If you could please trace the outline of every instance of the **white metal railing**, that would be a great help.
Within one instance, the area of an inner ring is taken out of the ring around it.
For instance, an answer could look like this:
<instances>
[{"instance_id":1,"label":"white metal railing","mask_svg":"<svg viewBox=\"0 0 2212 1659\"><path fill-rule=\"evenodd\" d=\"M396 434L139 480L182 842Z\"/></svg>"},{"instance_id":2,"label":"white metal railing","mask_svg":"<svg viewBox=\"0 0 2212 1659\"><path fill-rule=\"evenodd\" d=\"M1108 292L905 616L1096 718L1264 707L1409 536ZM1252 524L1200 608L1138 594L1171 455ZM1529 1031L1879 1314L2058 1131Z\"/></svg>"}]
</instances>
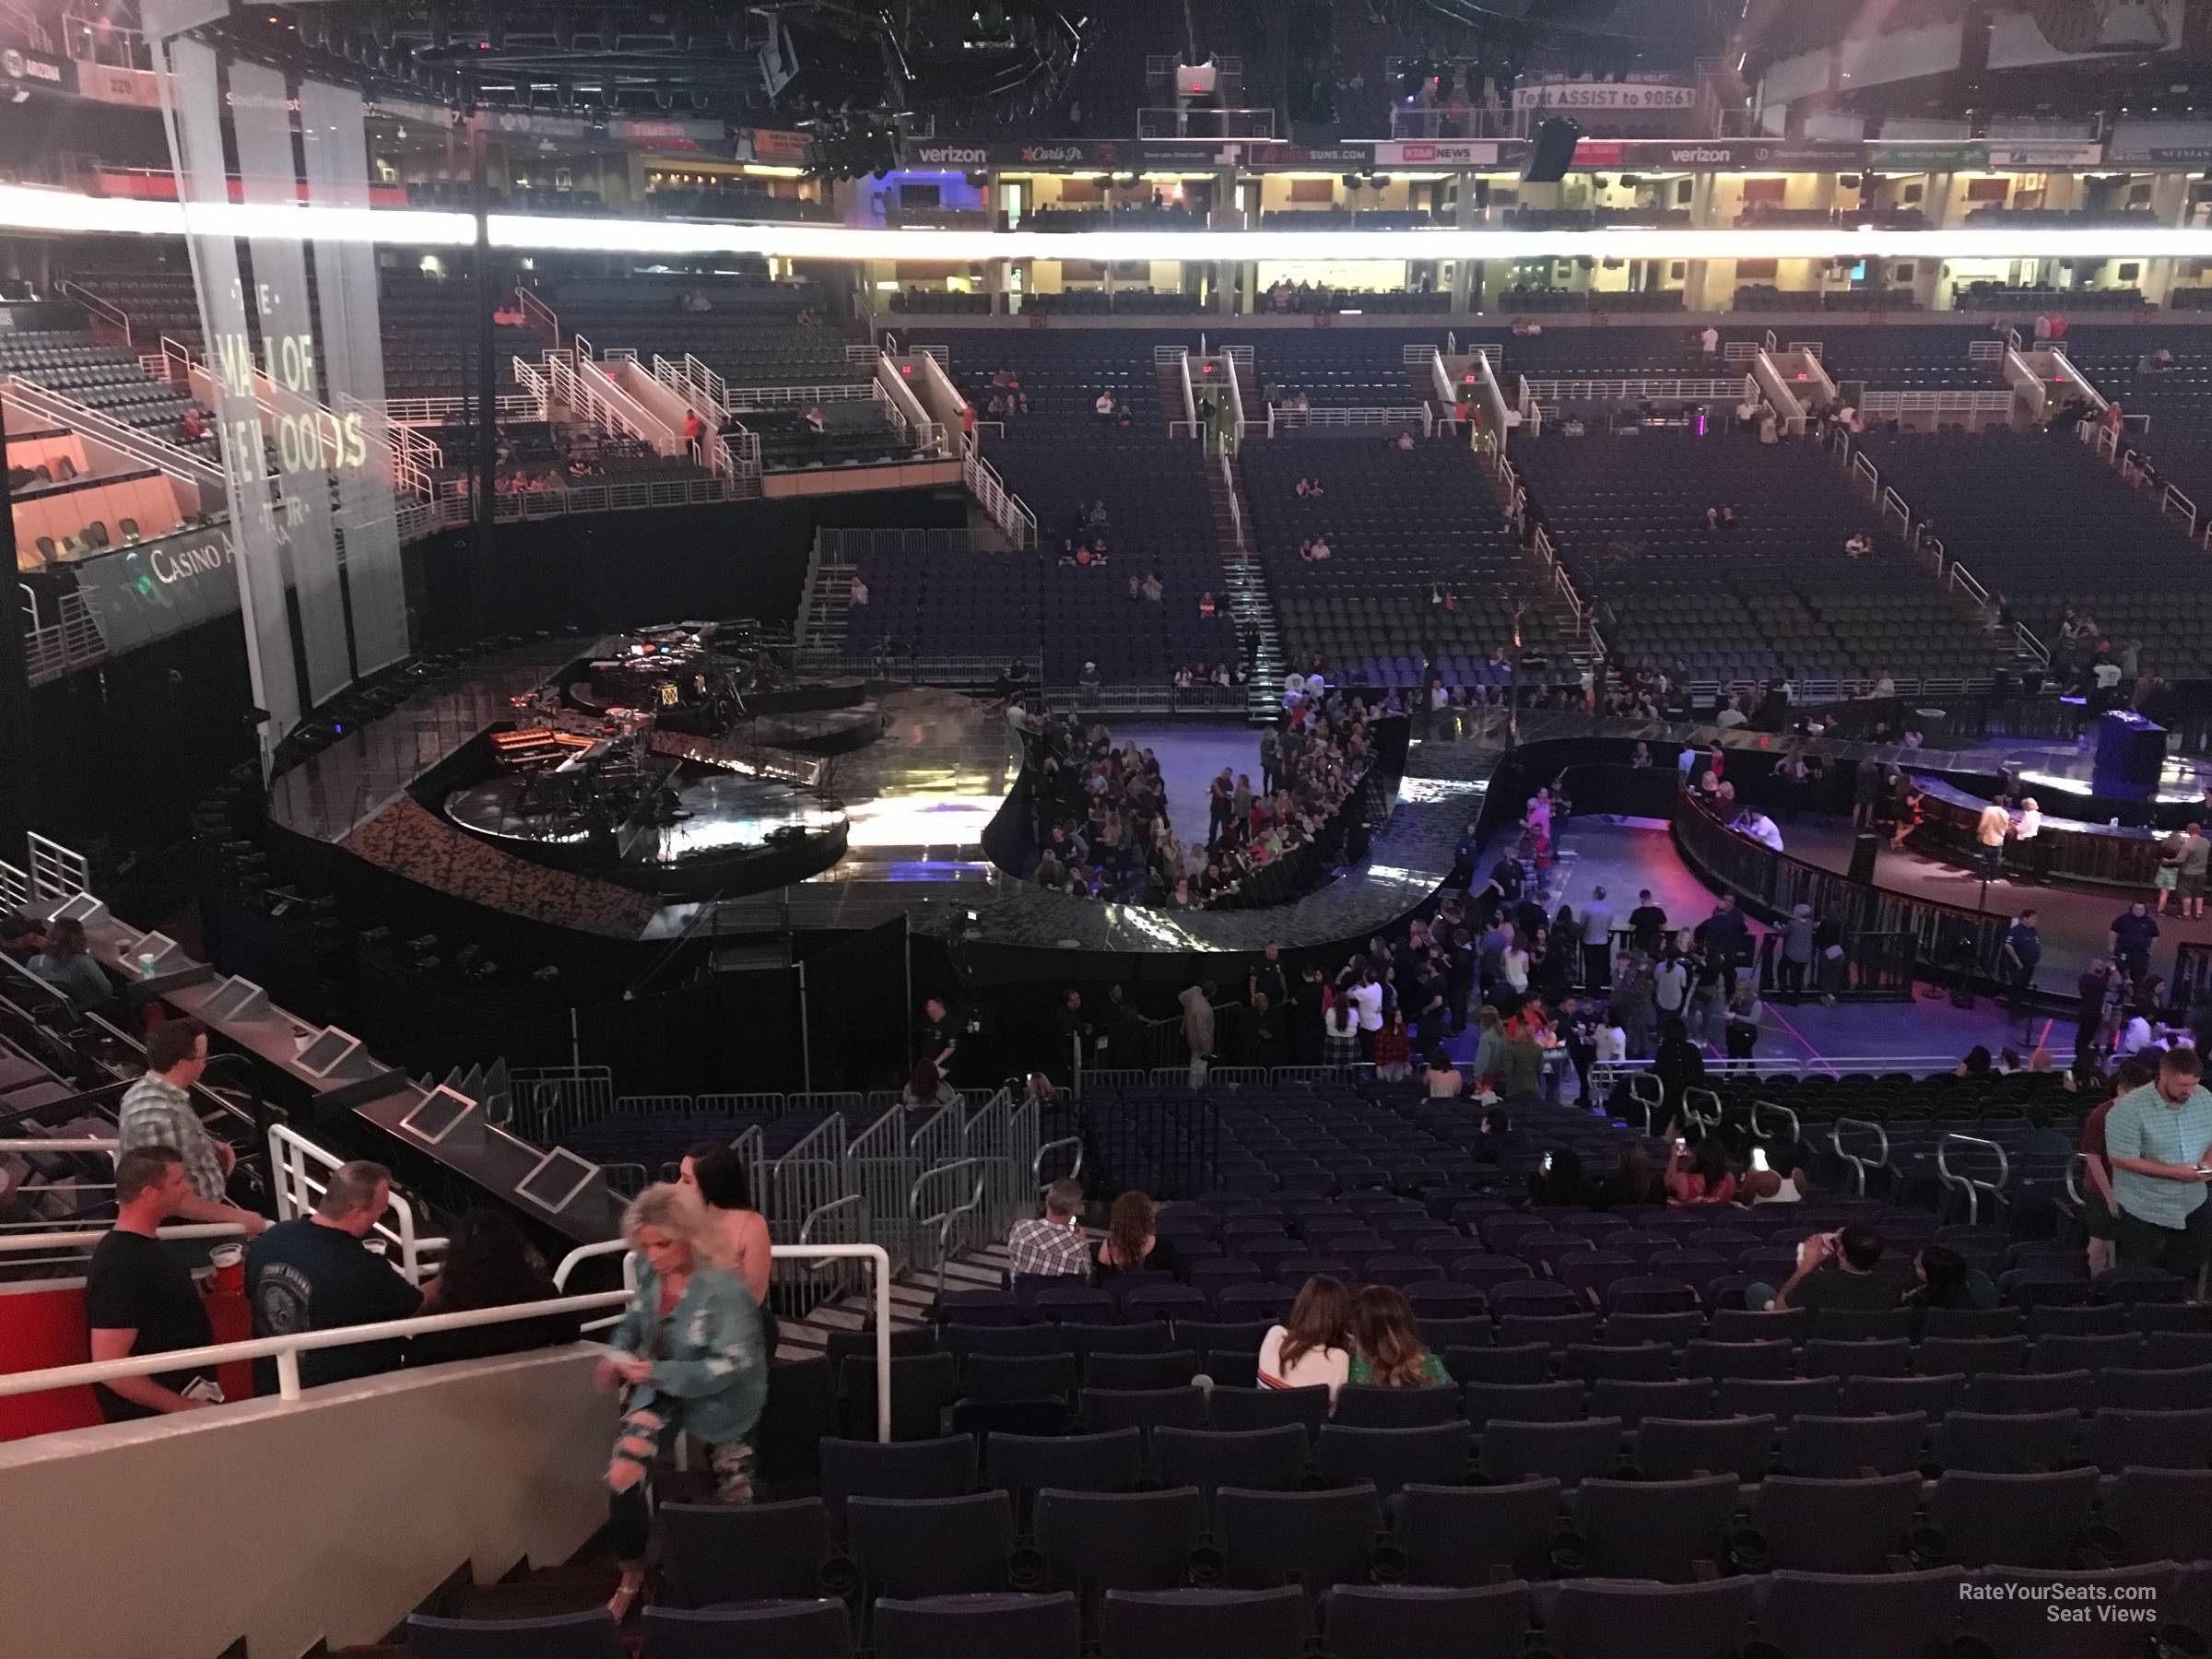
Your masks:
<instances>
[{"instance_id":1,"label":"white metal railing","mask_svg":"<svg viewBox=\"0 0 2212 1659\"><path fill-rule=\"evenodd\" d=\"M205 456L117 420L49 387L17 373L6 381L6 397L44 422L69 427L80 435L114 449L137 462L204 489L221 492L227 481L220 466Z\"/></svg>"},{"instance_id":2,"label":"white metal railing","mask_svg":"<svg viewBox=\"0 0 2212 1659\"><path fill-rule=\"evenodd\" d=\"M1039 546L1039 525L1034 512L1006 487L998 470L981 455L978 444L971 438L964 442L961 454L963 482L988 516L1020 548Z\"/></svg>"},{"instance_id":3,"label":"white metal railing","mask_svg":"<svg viewBox=\"0 0 2212 1659\"><path fill-rule=\"evenodd\" d=\"M728 412L867 399L876 396L879 389L873 380L864 382L842 382L829 384L756 387L724 389L723 407Z\"/></svg>"},{"instance_id":4,"label":"white metal railing","mask_svg":"<svg viewBox=\"0 0 2212 1659\"><path fill-rule=\"evenodd\" d=\"M268 1133L272 1179L280 1221L311 1214L328 1184L321 1176L340 1167L345 1161L282 1124L274 1124ZM442 1255L446 1241L442 1237L426 1237L417 1232L413 1207L401 1193L392 1193L389 1206L395 1222L388 1226L380 1218L373 1230L397 1250L399 1269L410 1283L420 1284L431 1274L428 1259Z\"/></svg>"},{"instance_id":5,"label":"white metal railing","mask_svg":"<svg viewBox=\"0 0 2212 1659\"><path fill-rule=\"evenodd\" d=\"M385 401L386 418L395 423L445 424L455 417L474 418L474 400L459 395L415 397L388 397ZM533 413L532 400L528 393L500 393L493 398L496 416L515 418L541 418Z\"/></svg>"},{"instance_id":6,"label":"white metal railing","mask_svg":"<svg viewBox=\"0 0 2212 1659\"><path fill-rule=\"evenodd\" d=\"M47 623L40 613L35 595L26 585L22 590L29 601L29 624L24 634L29 683L36 687L105 660L109 650L96 612L83 589L62 594L57 604L57 620Z\"/></svg>"},{"instance_id":7,"label":"white metal railing","mask_svg":"<svg viewBox=\"0 0 2212 1659\"><path fill-rule=\"evenodd\" d=\"M554 397L606 434L633 438L665 454L678 452L682 447L679 438L614 383L605 369L584 354L582 341L573 359L563 353L548 353L544 360L547 381Z\"/></svg>"},{"instance_id":8,"label":"white metal railing","mask_svg":"<svg viewBox=\"0 0 2212 1659\"><path fill-rule=\"evenodd\" d=\"M1911 509L1894 488L1884 488L1879 506L1879 520L1886 528L1893 515L1896 519L1898 535L1909 539L1912 518Z\"/></svg>"},{"instance_id":9,"label":"white metal railing","mask_svg":"<svg viewBox=\"0 0 2212 1659\"><path fill-rule=\"evenodd\" d=\"M89 890L88 863L84 855L68 847L33 831L26 835L32 900L41 903L66 900Z\"/></svg>"},{"instance_id":10,"label":"white metal railing","mask_svg":"<svg viewBox=\"0 0 2212 1659\"><path fill-rule=\"evenodd\" d=\"M1268 436L1275 436L1279 429L1320 426L1367 427L1406 426L1420 428L1425 434L1433 435L1435 421L1433 411L1426 405L1403 406L1291 409L1270 404L1268 411Z\"/></svg>"},{"instance_id":11,"label":"white metal railing","mask_svg":"<svg viewBox=\"0 0 2212 1659\"><path fill-rule=\"evenodd\" d=\"M128 313L110 300L87 289L73 280L65 279L56 285L55 294L82 305L90 312L120 329L125 345L134 343L133 323ZM10 5L0 3L0 19L5 19L15 8Z\"/></svg>"},{"instance_id":12,"label":"white metal railing","mask_svg":"<svg viewBox=\"0 0 2212 1659\"><path fill-rule=\"evenodd\" d=\"M1755 383L1748 374L1732 377L1582 376L1523 378L1527 395L1539 403L1572 398L1618 402L1653 400L1694 401L1741 398Z\"/></svg>"},{"instance_id":13,"label":"white metal railing","mask_svg":"<svg viewBox=\"0 0 2212 1659\"><path fill-rule=\"evenodd\" d=\"M1194 388L1190 371L1190 359L1188 352L1178 348L1175 354L1174 363L1179 382L1184 419L1191 422L1195 429L1197 422Z\"/></svg>"},{"instance_id":14,"label":"white metal railing","mask_svg":"<svg viewBox=\"0 0 2212 1659\"><path fill-rule=\"evenodd\" d=\"M2006 340L1992 338L1969 342L1967 356L1970 364L1993 364L2000 362L2008 348L2017 348L2018 342L2017 335Z\"/></svg>"},{"instance_id":15,"label":"white metal railing","mask_svg":"<svg viewBox=\"0 0 2212 1659\"><path fill-rule=\"evenodd\" d=\"M30 877L27 869L0 860L0 904L18 912L29 904L32 894Z\"/></svg>"},{"instance_id":16,"label":"white metal railing","mask_svg":"<svg viewBox=\"0 0 2212 1659\"><path fill-rule=\"evenodd\" d=\"M1953 388L1921 391L1867 391L1859 406L1862 416L1905 418L1913 414L1938 418L1947 415L2006 417L2011 413L2015 394L2010 390Z\"/></svg>"},{"instance_id":17,"label":"white metal railing","mask_svg":"<svg viewBox=\"0 0 2212 1659\"><path fill-rule=\"evenodd\" d=\"M535 1301L242 1341L0 1375L0 1397L30 1394L176 1371L204 1371L267 1358L276 1361L279 1398L295 1403L301 1398L300 1357L306 1353L543 1318L549 1315L606 1313L626 1306L632 1292L627 1289L560 1297ZM875 1270L878 1440L890 1439L890 1275L888 1253L875 1244L772 1246L775 1258L869 1260ZM556 1286L562 1286L578 1260L629 1249L620 1240L571 1252L556 1272Z\"/></svg>"},{"instance_id":18,"label":"white metal railing","mask_svg":"<svg viewBox=\"0 0 2212 1659\"><path fill-rule=\"evenodd\" d=\"M560 324L557 314L535 290L525 287L517 288L518 309L528 322L549 332L557 347L561 336Z\"/></svg>"}]
</instances>

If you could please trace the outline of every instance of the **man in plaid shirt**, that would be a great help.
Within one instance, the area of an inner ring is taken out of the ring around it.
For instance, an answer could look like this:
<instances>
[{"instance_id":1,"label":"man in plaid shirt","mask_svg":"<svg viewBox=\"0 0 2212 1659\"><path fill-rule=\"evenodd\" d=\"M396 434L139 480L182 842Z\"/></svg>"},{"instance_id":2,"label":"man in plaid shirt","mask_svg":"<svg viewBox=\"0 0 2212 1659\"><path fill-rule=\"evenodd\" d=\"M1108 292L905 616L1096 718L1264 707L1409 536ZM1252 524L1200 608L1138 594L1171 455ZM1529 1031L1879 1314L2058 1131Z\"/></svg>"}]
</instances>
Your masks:
<instances>
[{"instance_id":1,"label":"man in plaid shirt","mask_svg":"<svg viewBox=\"0 0 2212 1659\"><path fill-rule=\"evenodd\" d=\"M1074 1180L1059 1180L1046 1189L1044 1216L1016 1222L1008 1237L1009 1268L1013 1276L1088 1276L1093 1263L1080 1220L1083 1200L1082 1187Z\"/></svg>"},{"instance_id":2,"label":"man in plaid shirt","mask_svg":"<svg viewBox=\"0 0 2212 1659\"><path fill-rule=\"evenodd\" d=\"M230 1146L209 1134L192 1103L189 1092L207 1061L207 1035L196 1022L182 1019L158 1027L149 1033L146 1047L147 1073L126 1091L119 1106L117 1159L135 1148L154 1147L171 1148L181 1155L191 1195L176 1208L173 1218L198 1223L227 1223L239 1226L251 1237L266 1228L266 1218L225 1202L226 1182L236 1158Z\"/></svg>"}]
</instances>

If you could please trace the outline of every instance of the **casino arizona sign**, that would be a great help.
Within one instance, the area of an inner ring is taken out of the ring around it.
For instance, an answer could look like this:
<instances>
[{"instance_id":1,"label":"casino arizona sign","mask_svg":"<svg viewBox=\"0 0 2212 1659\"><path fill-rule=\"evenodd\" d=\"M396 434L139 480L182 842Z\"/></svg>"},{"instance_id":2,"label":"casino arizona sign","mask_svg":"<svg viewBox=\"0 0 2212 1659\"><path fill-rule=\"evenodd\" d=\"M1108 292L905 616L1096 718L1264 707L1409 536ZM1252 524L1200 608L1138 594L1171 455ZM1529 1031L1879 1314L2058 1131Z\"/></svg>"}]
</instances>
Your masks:
<instances>
[{"instance_id":1,"label":"casino arizona sign","mask_svg":"<svg viewBox=\"0 0 2212 1659\"><path fill-rule=\"evenodd\" d=\"M227 568L231 562L232 553L227 539L175 549L157 547L150 551L147 565L158 582L168 585Z\"/></svg>"}]
</instances>

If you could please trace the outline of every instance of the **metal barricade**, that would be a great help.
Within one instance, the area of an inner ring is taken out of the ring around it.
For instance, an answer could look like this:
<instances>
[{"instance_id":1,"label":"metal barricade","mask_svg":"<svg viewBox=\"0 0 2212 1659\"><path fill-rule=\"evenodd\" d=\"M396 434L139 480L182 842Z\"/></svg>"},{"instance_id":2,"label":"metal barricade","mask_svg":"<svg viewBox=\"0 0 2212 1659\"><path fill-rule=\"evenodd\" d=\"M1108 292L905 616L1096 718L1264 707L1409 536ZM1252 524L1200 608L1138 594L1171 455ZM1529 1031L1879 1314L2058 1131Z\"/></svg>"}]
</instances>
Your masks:
<instances>
[{"instance_id":1,"label":"metal barricade","mask_svg":"<svg viewBox=\"0 0 2212 1659\"><path fill-rule=\"evenodd\" d=\"M862 1194L877 1224L879 1238L900 1268L913 1261L916 1238L909 1210L913 1185L924 1171L949 1160L958 1151L965 1109L958 1104L945 1107L893 1106L851 1143L844 1156L844 1191Z\"/></svg>"},{"instance_id":2,"label":"metal barricade","mask_svg":"<svg viewBox=\"0 0 2212 1659\"><path fill-rule=\"evenodd\" d=\"M613 1114L615 1099L611 1070L605 1066L549 1066L513 1069L512 1076L515 1117L530 1139L548 1145L572 1130Z\"/></svg>"},{"instance_id":3,"label":"metal barricade","mask_svg":"<svg viewBox=\"0 0 2212 1659\"><path fill-rule=\"evenodd\" d=\"M959 1159L921 1172L910 1190L906 1213L907 1230L912 1243L914 1267L924 1272L935 1269L937 1295L944 1296L947 1263L985 1234L984 1217L991 1178L990 1163L981 1157Z\"/></svg>"},{"instance_id":4,"label":"metal barricade","mask_svg":"<svg viewBox=\"0 0 2212 1659\"><path fill-rule=\"evenodd\" d=\"M755 1182L755 1200L770 1223L772 1241L797 1243L803 1227L818 1210L847 1196L846 1180L847 1124L843 1116L831 1114L767 1167L766 1180Z\"/></svg>"}]
</instances>

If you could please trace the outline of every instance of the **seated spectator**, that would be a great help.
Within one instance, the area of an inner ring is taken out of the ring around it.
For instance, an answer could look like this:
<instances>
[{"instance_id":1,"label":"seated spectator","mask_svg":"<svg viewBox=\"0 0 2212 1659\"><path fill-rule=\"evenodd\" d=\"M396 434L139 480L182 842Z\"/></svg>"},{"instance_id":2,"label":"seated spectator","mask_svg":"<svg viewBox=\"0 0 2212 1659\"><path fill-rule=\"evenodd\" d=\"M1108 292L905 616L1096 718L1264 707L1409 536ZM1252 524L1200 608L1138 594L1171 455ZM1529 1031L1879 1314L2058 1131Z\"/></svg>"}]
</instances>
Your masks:
<instances>
[{"instance_id":1,"label":"seated spectator","mask_svg":"<svg viewBox=\"0 0 2212 1659\"><path fill-rule=\"evenodd\" d=\"M380 1163L354 1159L333 1171L312 1214L272 1226L248 1247L246 1268L255 1336L284 1335L405 1319L424 1312L428 1296L365 1242L391 1205L391 1171ZM398 1342L313 1350L300 1356L301 1381L310 1387L395 1370L402 1358ZM274 1361L256 1361L256 1392L275 1392Z\"/></svg>"},{"instance_id":2,"label":"seated spectator","mask_svg":"<svg viewBox=\"0 0 2212 1659\"><path fill-rule=\"evenodd\" d=\"M1907 1281L1885 1257L1884 1240L1875 1229L1863 1223L1852 1223L1836 1231L1812 1234L1800 1244L1794 1273L1779 1288L1755 1283L1746 1289L1746 1305L1755 1311L1803 1308L1810 1310L1884 1311L1900 1307L1908 1288Z\"/></svg>"},{"instance_id":3,"label":"seated spectator","mask_svg":"<svg viewBox=\"0 0 2212 1659\"><path fill-rule=\"evenodd\" d=\"M1097 1251L1094 1282L1102 1285L1129 1273L1174 1274L1181 1265L1171 1243L1159 1240L1154 1230L1156 1209L1148 1195L1134 1189L1118 1196L1109 1211L1107 1234Z\"/></svg>"},{"instance_id":4,"label":"seated spectator","mask_svg":"<svg viewBox=\"0 0 2212 1659\"><path fill-rule=\"evenodd\" d=\"M47 926L42 948L29 959L29 970L66 996L72 1012L80 1015L112 998L115 989L91 955L82 922L64 916Z\"/></svg>"},{"instance_id":5,"label":"seated spectator","mask_svg":"<svg viewBox=\"0 0 2212 1659\"><path fill-rule=\"evenodd\" d=\"M1094 415L1100 420L1111 420L1113 417L1115 409L1115 401L1111 392L1102 390L1093 403Z\"/></svg>"},{"instance_id":6,"label":"seated spectator","mask_svg":"<svg viewBox=\"0 0 2212 1659\"><path fill-rule=\"evenodd\" d=\"M44 948L44 924L36 918L20 912L0 912L0 954L10 959L27 965Z\"/></svg>"},{"instance_id":7,"label":"seated spectator","mask_svg":"<svg viewBox=\"0 0 2212 1659\"><path fill-rule=\"evenodd\" d=\"M1362 1288L1352 1300L1350 1329L1352 1355L1346 1380L1348 1383L1388 1388L1419 1388L1452 1385L1452 1379L1441 1359L1425 1347L1418 1336L1412 1309L1402 1292L1391 1286L1371 1285Z\"/></svg>"},{"instance_id":8,"label":"seated spectator","mask_svg":"<svg viewBox=\"0 0 2212 1659\"><path fill-rule=\"evenodd\" d=\"M1263 1388L1286 1389L1320 1385L1328 1387L1332 1405L1348 1375L1350 1365L1352 1299L1342 1282L1327 1275L1311 1277L1300 1289L1286 1324L1273 1325L1263 1338L1258 1359L1258 1382Z\"/></svg>"},{"instance_id":9,"label":"seated spectator","mask_svg":"<svg viewBox=\"0 0 2212 1659\"><path fill-rule=\"evenodd\" d=\"M1332 551L1324 537L1317 535L1308 547L1307 555L1312 562L1327 561L1332 556Z\"/></svg>"},{"instance_id":10,"label":"seated spectator","mask_svg":"<svg viewBox=\"0 0 2212 1659\"><path fill-rule=\"evenodd\" d=\"M1753 1205L1801 1202L1810 1189L1803 1165L1803 1148L1794 1145L1778 1145L1766 1150L1767 1169L1752 1169L1746 1174L1742 1186Z\"/></svg>"},{"instance_id":11,"label":"seated spectator","mask_svg":"<svg viewBox=\"0 0 2212 1659\"><path fill-rule=\"evenodd\" d=\"M1583 1206L1588 1198L1580 1155L1571 1148L1556 1148L1544 1153L1539 1168L1528 1179L1529 1201L1532 1207L1563 1207Z\"/></svg>"},{"instance_id":12,"label":"seated spectator","mask_svg":"<svg viewBox=\"0 0 2212 1659\"><path fill-rule=\"evenodd\" d=\"M1393 447L1401 452L1410 452L1416 445L1409 430L1401 429L1390 441Z\"/></svg>"},{"instance_id":13,"label":"seated spectator","mask_svg":"<svg viewBox=\"0 0 2212 1659\"><path fill-rule=\"evenodd\" d=\"M1454 1066L1444 1050L1439 1047L1428 1056L1426 1076L1429 1099L1456 1099L1460 1097L1465 1085L1463 1074Z\"/></svg>"},{"instance_id":14,"label":"seated spectator","mask_svg":"<svg viewBox=\"0 0 2212 1659\"><path fill-rule=\"evenodd\" d=\"M439 1267L438 1311L442 1314L553 1300L559 1296L541 1254L530 1244L509 1211L480 1207L467 1211L453 1228ZM427 1334L408 1340L405 1364L417 1367L564 1345L578 1341L580 1320L575 1314L552 1313L531 1319Z\"/></svg>"},{"instance_id":15,"label":"seated spectator","mask_svg":"<svg viewBox=\"0 0 2212 1659\"><path fill-rule=\"evenodd\" d=\"M1472 1152L1478 1163L1500 1165L1507 1159L1522 1156L1529 1150L1528 1137L1516 1124L1511 1113L1502 1109L1494 1109L1484 1114Z\"/></svg>"},{"instance_id":16,"label":"seated spectator","mask_svg":"<svg viewBox=\"0 0 2212 1659\"><path fill-rule=\"evenodd\" d=\"M2000 1305L1998 1287L1986 1272L1971 1266L1956 1251L1931 1243L1921 1250L1912 1262L1916 1283L1907 1290L1902 1300L1908 1307L1955 1310L1987 1310Z\"/></svg>"},{"instance_id":17,"label":"seated spectator","mask_svg":"<svg viewBox=\"0 0 2212 1659\"><path fill-rule=\"evenodd\" d=\"M1734 1204L1736 1196L1736 1182L1728 1163L1724 1145L1717 1135L1702 1135L1692 1148L1681 1137L1675 1140L1665 1174L1670 1207L1697 1207Z\"/></svg>"},{"instance_id":18,"label":"seated spectator","mask_svg":"<svg viewBox=\"0 0 2212 1659\"><path fill-rule=\"evenodd\" d=\"M906 1107L947 1107L958 1100L959 1096L942 1077L935 1062L925 1057L916 1063L908 1083L902 1091L900 1104Z\"/></svg>"},{"instance_id":19,"label":"seated spectator","mask_svg":"<svg viewBox=\"0 0 2212 1659\"><path fill-rule=\"evenodd\" d=\"M802 417L802 423L809 434L818 437L826 433L826 420L819 407L809 406Z\"/></svg>"},{"instance_id":20,"label":"seated spectator","mask_svg":"<svg viewBox=\"0 0 2212 1659\"><path fill-rule=\"evenodd\" d=\"M1093 1265L1082 1228L1083 1189L1077 1181L1065 1179L1053 1182L1045 1192L1042 1216L1016 1222L1008 1234L1008 1273L1018 1279L1026 1276L1089 1276Z\"/></svg>"},{"instance_id":21,"label":"seated spectator","mask_svg":"<svg viewBox=\"0 0 2212 1659\"><path fill-rule=\"evenodd\" d=\"M1616 1171L1592 1183L1588 1200L1590 1207L1600 1210L1664 1204L1667 1194L1660 1173L1653 1170L1649 1153L1641 1138L1623 1138L1618 1152Z\"/></svg>"},{"instance_id":22,"label":"seated spectator","mask_svg":"<svg viewBox=\"0 0 2212 1659\"><path fill-rule=\"evenodd\" d=\"M160 1225L177 1216L192 1194L181 1155L170 1147L144 1147L121 1155L115 1171L116 1219L93 1250L87 1271L83 1300L92 1361L99 1362L211 1346L215 1336L202 1297L182 1263L157 1237ZM118 1422L192 1410L222 1399L211 1372L184 1371L114 1379L92 1389L105 1421Z\"/></svg>"}]
</instances>

